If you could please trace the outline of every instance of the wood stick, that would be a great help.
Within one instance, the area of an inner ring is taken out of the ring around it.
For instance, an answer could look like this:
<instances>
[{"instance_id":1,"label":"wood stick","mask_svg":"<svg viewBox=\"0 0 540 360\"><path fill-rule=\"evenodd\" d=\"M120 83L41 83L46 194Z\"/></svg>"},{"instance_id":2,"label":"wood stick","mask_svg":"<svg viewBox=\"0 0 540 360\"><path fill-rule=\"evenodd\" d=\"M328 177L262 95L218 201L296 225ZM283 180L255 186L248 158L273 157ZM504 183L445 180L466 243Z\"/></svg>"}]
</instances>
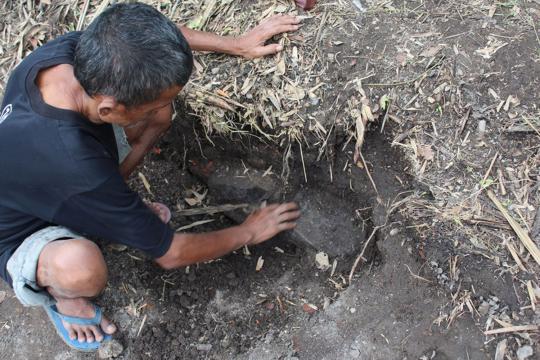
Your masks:
<instances>
[{"instance_id":1,"label":"wood stick","mask_svg":"<svg viewBox=\"0 0 540 360\"><path fill-rule=\"evenodd\" d=\"M531 303L532 310L535 311L536 311L536 297L532 284L531 280L528 280L526 284L527 284L527 288Z\"/></svg>"},{"instance_id":2,"label":"wood stick","mask_svg":"<svg viewBox=\"0 0 540 360\"><path fill-rule=\"evenodd\" d=\"M538 136L540 136L540 132L532 123L532 122L528 120L528 119L524 117L523 120L536 132Z\"/></svg>"},{"instance_id":3,"label":"wood stick","mask_svg":"<svg viewBox=\"0 0 540 360\"><path fill-rule=\"evenodd\" d=\"M190 216L206 214L214 214L223 212L234 211L234 210L248 208L250 204L237 204L235 205L231 204L227 204L216 206L210 206L202 208L185 209L177 211L178 215L183 216Z\"/></svg>"},{"instance_id":4,"label":"wood stick","mask_svg":"<svg viewBox=\"0 0 540 360\"><path fill-rule=\"evenodd\" d=\"M524 245L537 263L540 265L540 251L536 245L531 239L527 233L523 229L511 216L508 212L500 202L495 195L491 190L487 190L487 195L496 206L503 215L515 232L520 240Z\"/></svg>"},{"instance_id":5,"label":"wood stick","mask_svg":"<svg viewBox=\"0 0 540 360\"><path fill-rule=\"evenodd\" d=\"M352 267L348 278L349 284L351 284L352 280L352 278L360 261L361 260L365 260L363 256L369 244L378 230L384 226L378 226L373 229L373 230L371 234L367 240L366 241L362 249L362 250L355 260Z\"/></svg>"},{"instance_id":6,"label":"wood stick","mask_svg":"<svg viewBox=\"0 0 540 360\"><path fill-rule=\"evenodd\" d=\"M493 158L485 175L483 179L483 180L484 185L486 181L490 174L494 164L499 154L497 151L495 155Z\"/></svg>"},{"instance_id":7,"label":"wood stick","mask_svg":"<svg viewBox=\"0 0 540 360\"><path fill-rule=\"evenodd\" d=\"M84 20L86 16L90 4L90 0L86 0L83 6L83 9L80 15L76 28L77 32L81 30L84 23Z\"/></svg>"},{"instance_id":8,"label":"wood stick","mask_svg":"<svg viewBox=\"0 0 540 360\"><path fill-rule=\"evenodd\" d=\"M508 249L514 260L520 269L525 272L528 272L526 268L524 266L518 254L513 245L513 244L508 241L506 241L506 245Z\"/></svg>"},{"instance_id":9,"label":"wood stick","mask_svg":"<svg viewBox=\"0 0 540 360\"><path fill-rule=\"evenodd\" d=\"M308 183L308 181L306 169L303 155L302 146L299 140L298 143L300 151L301 158L303 171L305 183Z\"/></svg>"},{"instance_id":10,"label":"wood stick","mask_svg":"<svg viewBox=\"0 0 540 360\"><path fill-rule=\"evenodd\" d=\"M377 195L378 197L379 195L379 193L375 183L371 175L361 151L360 150L359 154L363 165L366 171L366 173Z\"/></svg>"},{"instance_id":11,"label":"wood stick","mask_svg":"<svg viewBox=\"0 0 540 360\"><path fill-rule=\"evenodd\" d=\"M206 220L202 220L194 222L188 225L183 226L175 230L178 232L189 229L205 224L215 221L215 219L208 219Z\"/></svg>"},{"instance_id":12,"label":"wood stick","mask_svg":"<svg viewBox=\"0 0 540 360\"><path fill-rule=\"evenodd\" d=\"M487 335L504 334L502 333L517 332L536 331L540 328L536 325L522 325L520 326L516 326L506 327L490 330L485 331L484 334Z\"/></svg>"}]
</instances>

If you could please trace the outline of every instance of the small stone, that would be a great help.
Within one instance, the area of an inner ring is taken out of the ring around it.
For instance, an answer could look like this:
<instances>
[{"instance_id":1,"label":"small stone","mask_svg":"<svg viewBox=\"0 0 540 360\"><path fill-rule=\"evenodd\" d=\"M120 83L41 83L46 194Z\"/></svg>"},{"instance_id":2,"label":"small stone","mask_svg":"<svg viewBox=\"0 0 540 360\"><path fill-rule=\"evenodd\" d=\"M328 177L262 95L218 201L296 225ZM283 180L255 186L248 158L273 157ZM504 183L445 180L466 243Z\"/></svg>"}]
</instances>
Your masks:
<instances>
[{"instance_id":1,"label":"small stone","mask_svg":"<svg viewBox=\"0 0 540 360\"><path fill-rule=\"evenodd\" d=\"M319 309L316 306L311 304L305 303L302 308L303 308L303 311L311 315L312 314L313 314Z\"/></svg>"},{"instance_id":2,"label":"small stone","mask_svg":"<svg viewBox=\"0 0 540 360\"><path fill-rule=\"evenodd\" d=\"M315 259L316 265L318 269L325 271L330 268L330 266L329 259L327 254L323 252L320 252L316 254Z\"/></svg>"},{"instance_id":3,"label":"small stone","mask_svg":"<svg viewBox=\"0 0 540 360\"><path fill-rule=\"evenodd\" d=\"M197 344L196 347L197 350L203 352L207 352L211 350L212 348L212 344Z\"/></svg>"},{"instance_id":4,"label":"small stone","mask_svg":"<svg viewBox=\"0 0 540 360\"><path fill-rule=\"evenodd\" d=\"M185 308L189 308L191 304L190 298L189 297L185 295L181 295L179 301L181 306Z\"/></svg>"},{"instance_id":5,"label":"small stone","mask_svg":"<svg viewBox=\"0 0 540 360\"><path fill-rule=\"evenodd\" d=\"M359 358L360 355L360 351L357 349L352 349L352 351L351 349L349 353L351 357L351 358L355 359Z\"/></svg>"},{"instance_id":6,"label":"small stone","mask_svg":"<svg viewBox=\"0 0 540 360\"><path fill-rule=\"evenodd\" d=\"M350 308L349 310L351 314L354 314L356 312L356 308Z\"/></svg>"},{"instance_id":7,"label":"small stone","mask_svg":"<svg viewBox=\"0 0 540 360\"><path fill-rule=\"evenodd\" d=\"M518 360L524 360L528 358L533 355L533 350L531 346L527 345L526 345L519 348L516 353Z\"/></svg>"},{"instance_id":8,"label":"small stone","mask_svg":"<svg viewBox=\"0 0 540 360\"><path fill-rule=\"evenodd\" d=\"M220 71L219 67L214 67L216 68L212 68L211 72L215 75L219 73Z\"/></svg>"},{"instance_id":9,"label":"small stone","mask_svg":"<svg viewBox=\"0 0 540 360\"><path fill-rule=\"evenodd\" d=\"M481 135L485 133L486 129L486 121L484 120L480 120L478 123L478 131Z\"/></svg>"},{"instance_id":10,"label":"small stone","mask_svg":"<svg viewBox=\"0 0 540 360\"><path fill-rule=\"evenodd\" d=\"M224 349L225 349L229 348L230 344L230 340L226 337L227 338L222 339L220 342L221 347Z\"/></svg>"},{"instance_id":11,"label":"small stone","mask_svg":"<svg viewBox=\"0 0 540 360\"><path fill-rule=\"evenodd\" d=\"M398 234L399 233L399 229L395 228L391 230L389 234L391 235L389 236L394 236Z\"/></svg>"},{"instance_id":12,"label":"small stone","mask_svg":"<svg viewBox=\"0 0 540 360\"><path fill-rule=\"evenodd\" d=\"M331 302L330 298L326 297L324 299L323 305L323 309L327 309L330 306Z\"/></svg>"},{"instance_id":13,"label":"small stone","mask_svg":"<svg viewBox=\"0 0 540 360\"><path fill-rule=\"evenodd\" d=\"M116 340L111 340L109 341L103 342L100 346L98 351L98 355L100 359L106 359L115 358L119 356L123 351L123 347L121 343Z\"/></svg>"}]
</instances>

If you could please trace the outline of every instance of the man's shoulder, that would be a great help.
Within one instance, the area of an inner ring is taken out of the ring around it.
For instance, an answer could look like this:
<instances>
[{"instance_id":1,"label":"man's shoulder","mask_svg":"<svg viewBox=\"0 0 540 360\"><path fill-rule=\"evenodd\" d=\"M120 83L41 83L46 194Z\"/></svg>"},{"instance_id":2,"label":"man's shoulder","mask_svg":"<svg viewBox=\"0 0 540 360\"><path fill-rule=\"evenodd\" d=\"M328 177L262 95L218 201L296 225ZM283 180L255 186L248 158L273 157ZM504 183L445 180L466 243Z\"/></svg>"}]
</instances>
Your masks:
<instances>
[{"instance_id":1,"label":"man's shoulder","mask_svg":"<svg viewBox=\"0 0 540 360\"><path fill-rule=\"evenodd\" d=\"M76 47L82 33L74 31L59 36L47 42L33 51L27 56L25 58L21 64L25 62L29 62L33 60L42 60L51 59L57 57L69 56L73 56Z\"/></svg>"}]
</instances>

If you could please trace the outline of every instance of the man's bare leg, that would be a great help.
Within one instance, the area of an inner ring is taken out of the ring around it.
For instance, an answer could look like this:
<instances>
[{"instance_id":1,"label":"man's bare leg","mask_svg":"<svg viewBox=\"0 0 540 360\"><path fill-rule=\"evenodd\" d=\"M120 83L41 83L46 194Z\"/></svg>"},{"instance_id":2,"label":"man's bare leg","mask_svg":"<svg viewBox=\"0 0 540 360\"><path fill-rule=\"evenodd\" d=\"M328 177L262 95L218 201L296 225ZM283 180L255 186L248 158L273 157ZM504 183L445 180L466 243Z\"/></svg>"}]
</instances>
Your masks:
<instances>
[{"instance_id":1,"label":"man's bare leg","mask_svg":"<svg viewBox=\"0 0 540 360\"><path fill-rule=\"evenodd\" d=\"M95 314L93 306L89 299L98 296L107 284L107 268L101 252L96 244L86 239L55 240L44 247L40 255L37 270L38 285L46 289L57 301L57 309L61 314L85 318L92 318ZM72 325L64 322L64 326L68 331L71 339L76 339L80 342L90 342L103 340L103 333L111 334L116 331L116 327L108 320L103 318L101 324L101 331L95 326Z\"/></svg>"}]
</instances>

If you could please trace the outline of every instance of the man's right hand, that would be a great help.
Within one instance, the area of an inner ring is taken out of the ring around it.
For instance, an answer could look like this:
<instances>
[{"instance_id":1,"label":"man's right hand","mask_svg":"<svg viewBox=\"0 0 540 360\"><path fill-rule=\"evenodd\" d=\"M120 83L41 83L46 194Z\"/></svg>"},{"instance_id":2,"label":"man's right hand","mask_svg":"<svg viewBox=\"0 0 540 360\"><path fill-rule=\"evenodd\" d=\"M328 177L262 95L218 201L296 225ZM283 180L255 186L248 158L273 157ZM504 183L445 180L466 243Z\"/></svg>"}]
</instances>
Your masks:
<instances>
[{"instance_id":1,"label":"man's right hand","mask_svg":"<svg viewBox=\"0 0 540 360\"><path fill-rule=\"evenodd\" d=\"M301 214L296 203L286 203L284 204L273 204L255 211L240 225L213 232L203 233L176 233L168 250L164 255L156 259L157 263L165 269L172 269L218 258L245 245L254 245L268 240L282 231L292 229L296 226L296 221Z\"/></svg>"},{"instance_id":2,"label":"man's right hand","mask_svg":"<svg viewBox=\"0 0 540 360\"><path fill-rule=\"evenodd\" d=\"M244 222L241 226L251 235L251 239L247 245L252 245L261 243L273 237L283 231L292 229L296 227L296 221L301 215L297 203L285 203L283 204L273 204L263 208L255 210Z\"/></svg>"}]
</instances>

